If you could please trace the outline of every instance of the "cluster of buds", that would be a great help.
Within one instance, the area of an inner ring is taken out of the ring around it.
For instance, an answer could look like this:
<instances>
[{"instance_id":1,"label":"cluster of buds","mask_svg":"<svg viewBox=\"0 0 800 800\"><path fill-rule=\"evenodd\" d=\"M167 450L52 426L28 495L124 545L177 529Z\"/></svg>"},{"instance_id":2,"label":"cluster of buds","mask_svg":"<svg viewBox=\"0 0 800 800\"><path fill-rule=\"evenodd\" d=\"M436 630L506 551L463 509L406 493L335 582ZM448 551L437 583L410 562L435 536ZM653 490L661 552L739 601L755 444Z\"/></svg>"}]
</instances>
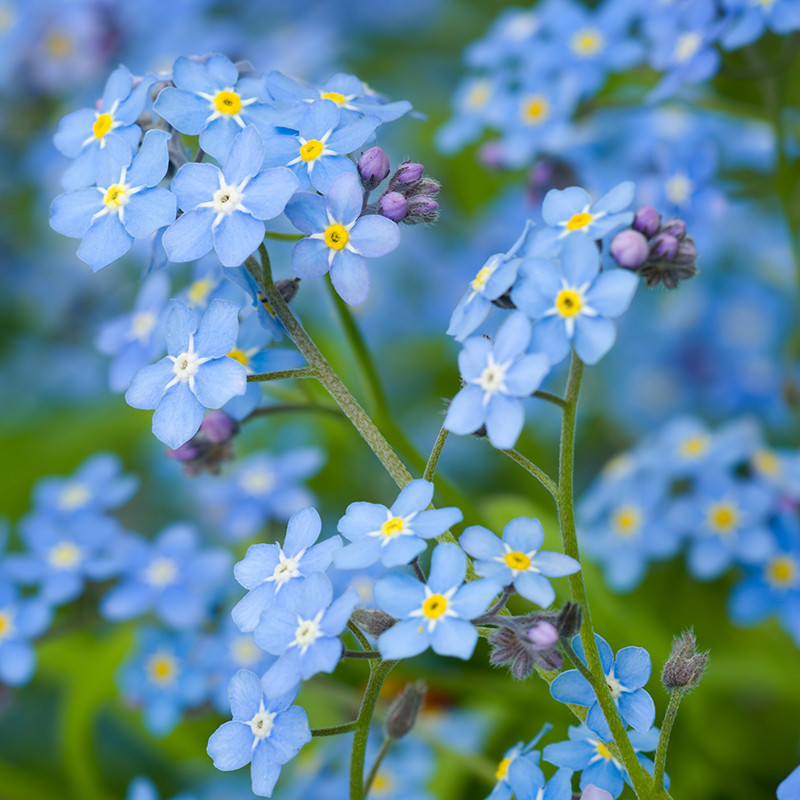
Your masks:
<instances>
[{"instance_id":1,"label":"cluster of buds","mask_svg":"<svg viewBox=\"0 0 800 800\"><path fill-rule=\"evenodd\" d=\"M569 639L580 630L581 608L577 604L568 603L556 614L549 612L538 612L521 617L497 617L496 622L500 627L487 637L492 649L489 663L508 666L513 677L517 679L526 679L537 665L545 671L560 670L563 665L563 657L557 645L561 638Z\"/></svg>"},{"instance_id":2,"label":"cluster of buds","mask_svg":"<svg viewBox=\"0 0 800 800\"><path fill-rule=\"evenodd\" d=\"M402 163L389 179L387 188L374 205L367 207L371 212L379 214L399 223L414 224L425 222L433 222L437 219L439 204L434 198L440 190L439 182L423 176L424 166L418 163L407 161ZM373 147L362 154L357 165L361 182L367 196L389 176L390 168L388 157L380 147Z\"/></svg>"},{"instance_id":3,"label":"cluster of buds","mask_svg":"<svg viewBox=\"0 0 800 800\"><path fill-rule=\"evenodd\" d=\"M648 287L653 287L662 282L667 289L675 289L680 280L691 278L698 273L695 263L697 255L693 240L686 235L686 223L678 218L671 218L662 224L660 215L650 206L644 206L637 211L631 228L620 232L613 239L610 246L610 253L619 266L635 272L644 278Z\"/></svg>"},{"instance_id":4,"label":"cluster of buds","mask_svg":"<svg viewBox=\"0 0 800 800\"><path fill-rule=\"evenodd\" d=\"M239 430L239 424L222 410L209 410L206 415L197 433L187 442L175 450L167 449L167 456L183 463L184 473L188 476L194 476L204 471L215 475L219 474L222 462L231 461L234 457L233 441Z\"/></svg>"}]
</instances>

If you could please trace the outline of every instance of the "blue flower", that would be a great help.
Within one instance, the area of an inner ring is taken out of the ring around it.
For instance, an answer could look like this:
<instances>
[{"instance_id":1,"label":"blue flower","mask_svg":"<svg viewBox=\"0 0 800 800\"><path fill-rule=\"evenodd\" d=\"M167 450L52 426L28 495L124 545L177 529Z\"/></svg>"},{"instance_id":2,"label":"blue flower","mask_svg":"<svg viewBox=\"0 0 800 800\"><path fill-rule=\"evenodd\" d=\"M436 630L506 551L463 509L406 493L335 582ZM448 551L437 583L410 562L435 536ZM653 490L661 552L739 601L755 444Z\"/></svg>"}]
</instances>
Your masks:
<instances>
[{"instance_id":1,"label":"blue flower","mask_svg":"<svg viewBox=\"0 0 800 800\"><path fill-rule=\"evenodd\" d=\"M171 185L183 214L164 234L162 241L170 261L180 262L198 259L213 248L224 267L240 266L263 240L265 229L264 220L273 219L282 213L287 202L300 184L288 168L262 169L265 150L264 142L256 128L250 125L235 137L223 170L209 163L186 163L179 169Z\"/></svg>"},{"instance_id":2,"label":"blue flower","mask_svg":"<svg viewBox=\"0 0 800 800\"><path fill-rule=\"evenodd\" d=\"M333 179L343 173L357 175L356 164L347 156L364 144L380 123L379 117L371 116L363 117L341 125L339 106L329 99L317 100L308 108L299 124L298 135L284 134L265 137L267 153L265 164L272 167L284 166L289 168L296 174L304 188L312 187L323 193L327 193Z\"/></svg>"},{"instance_id":3,"label":"blue flower","mask_svg":"<svg viewBox=\"0 0 800 800\"><path fill-rule=\"evenodd\" d=\"M461 510L454 508L424 510L430 505L434 490L432 483L421 479L412 481L404 487L390 509L376 503L360 502L350 504L338 524L338 530L353 543L334 554L335 566L340 569L358 569L370 566L380 560L385 567L392 567L407 564L426 549L425 540L437 537L463 518Z\"/></svg>"},{"instance_id":4,"label":"blue flower","mask_svg":"<svg viewBox=\"0 0 800 800\"><path fill-rule=\"evenodd\" d=\"M145 238L174 220L176 211L175 198L168 190L157 186L166 173L169 162L167 146L169 134L164 131L152 130L145 135L141 148L131 163L130 150L120 139L113 139L104 150L99 162L96 187L79 189L56 197L51 205L50 224L54 230L69 237L83 239L77 253L95 272L118 259L130 250L134 239Z\"/></svg>"},{"instance_id":5,"label":"blue flower","mask_svg":"<svg viewBox=\"0 0 800 800\"><path fill-rule=\"evenodd\" d=\"M615 658L608 643L599 635L595 635L606 683L623 720L639 732L645 732L650 729L655 718L655 706L649 694L642 688L649 680L652 668L650 655L644 648L631 646L620 649ZM576 668L560 673L550 685L551 695L560 702L590 707L585 722L587 727L600 736L603 741L611 739L612 735L592 687ZM586 660L580 636L575 636L571 644L579 658L586 664Z\"/></svg>"},{"instance_id":6,"label":"blue flower","mask_svg":"<svg viewBox=\"0 0 800 800\"><path fill-rule=\"evenodd\" d=\"M275 111L270 104L264 78L247 77L239 79L237 67L225 55L213 54L204 62L180 56L174 63L172 71L173 87L168 86L159 93L153 108L178 131L190 135L199 135L200 148L221 162L226 161L236 135L249 124L255 125L264 136L271 130Z\"/></svg>"},{"instance_id":7,"label":"blue flower","mask_svg":"<svg viewBox=\"0 0 800 800\"><path fill-rule=\"evenodd\" d=\"M288 583L276 598L276 602L268 616L262 618L255 630L255 640L258 646L279 658L265 674L264 679L274 692L286 692L302 680L306 680L320 672L332 673L341 658L343 645L339 638L359 600L358 592L351 588L334 600L333 584L324 572L315 572L303 580Z\"/></svg>"},{"instance_id":8,"label":"blue flower","mask_svg":"<svg viewBox=\"0 0 800 800\"><path fill-rule=\"evenodd\" d=\"M510 521L504 528L502 540L487 528L480 526L470 526L462 534L458 542L468 555L480 560L474 564L477 574L497 582L501 586L513 586L518 593L542 607L548 607L555 599L555 592L546 577L564 577L580 570L579 562L564 554L539 550L544 540L544 534L540 521L520 516Z\"/></svg>"},{"instance_id":9,"label":"blue flower","mask_svg":"<svg viewBox=\"0 0 800 800\"><path fill-rule=\"evenodd\" d=\"M125 567L119 582L111 588L101 602L100 610L105 617L112 620L124 620L134 618L152 610L166 623L175 628L184 629L201 625L214 601L229 568L230 559L226 551L219 549L200 549L196 530L188 524L179 523L166 528L153 543L137 537L120 546L119 557Z\"/></svg>"},{"instance_id":10,"label":"blue flower","mask_svg":"<svg viewBox=\"0 0 800 800\"><path fill-rule=\"evenodd\" d=\"M563 244L559 264L555 260L531 259L523 264L519 281L512 290L512 299L519 309L536 321L533 327L533 345L536 351L544 352L552 365L566 358L571 344L580 358L587 364L595 364L608 352L616 339L616 328L610 318L620 316L628 307L638 284L636 276L628 271L620 269L600 272L600 256L592 238L572 235Z\"/></svg>"},{"instance_id":11,"label":"blue flower","mask_svg":"<svg viewBox=\"0 0 800 800\"><path fill-rule=\"evenodd\" d=\"M249 547L244 559L235 565L234 572L236 579L249 593L233 607L232 616L239 629L246 632L255 630L264 611L272 607L281 591L290 581L300 581L317 572L325 572L330 565L335 552L341 545L340 536L333 536L315 545L321 532L321 519L314 508L306 508L293 514L289 520L284 544L256 544Z\"/></svg>"},{"instance_id":12,"label":"blue flower","mask_svg":"<svg viewBox=\"0 0 800 800\"><path fill-rule=\"evenodd\" d=\"M437 546L433 551L430 574L426 585L408 575L390 574L375 585L375 597L380 608L400 620L393 627L381 634L378 640L378 647L383 658L392 660L412 657L431 647L437 654L454 656L466 660L472 655L478 638L477 631L470 621L485 611L498 589L493 581L478 581L462 585L466 575L467 561L464 552L455 544L445 543Z\"/></svg>"},{"instance_id":13,"label":"blue flower","mask_svg":"<svg viewBox=\"0 0 800 800\"><path fill-rule=\"evenodd\" d=\"M448 431L462 435L476 432L484 424L490 441L496 448L505 449L513 447L522 430L524 422L524 411L521 399L530 395L537 389L549 371L548 358L540 353L524 355L531 336L531 326L523 314L515 313L499 329L494 344L482 337L468 338L459 356L459 366L465 385L453 399L449 407L444 424Z\"/></svg>"},{"instance_id":14,"label":"blue flower","mask_svg":"<svg viewBox=\"0 0 800 800\"><path fill-rule=\"evenodd\" d=\"M508 252L491 256L481 268L470 283L470 288L453 311L447 332L460 342L472 333L484 320L492 307L492 301L496 300L508 291L516 280L522 258L540 254L531 241L534 224L528 220L521 236Z\"/></svg>"},{"instance_id":15,"label":"blue flower","mask_svg":"<svg viewBox=\"0 0 800 800\"><path fill-rule=\"evenodd\" d=\"M800 766L797 766L781 783L777 788L777 800L796 800L800 795Z\"/></svg>"},{"instance_id":16,"label":"blue flower","mask_svg":"<svg viewBox=\"0 0 800 800\"><path fill-rule=\"evenodd\" d=\"M16 589L4 579L0 579L0 682L14 686L22 685L30 679L36 667L36 654L29 640L39 637L50 624L52 613L49 605L40 599L24 599L19 597Z\"/></svg>"},{"instance_id":17,"label":"blue flower","mask_svg":"<svg viewBox=\"0 0 800 800\"><path fill-rule=\"evenodd\" d=\"M114 140L123 147L128 163L141 137L141 128L135 123L145 107L149 90L156 78L149 75L142 79L135 79L124 66L119 66L108 78L100 103L96 109L82 109L69 113L60 120L54 140L55 145L64 155L75 159L62 177L62 186L68 191L90 186L96 182L100 161L100 157L106 146Z\"/></svg>"},{"instance_id":18,"label":"blue flower","mask_svg":"<svg viewBox=\"0 0 800 800\"><path fill-rule=\"evenodd\" d=\"M346 173L332 179L325 198L314 193L300 192L287 205L286 214L294 226L308 236L295 245L292 255L292 269L299 278L306 279L320 277L329 271L334 288L344 300L353 305L361 304L366 298L369 290L369 275L364 257L377 257L389 253L399 245L400 233L397 224L379 215L362 216L363 192L356 174Z\"/></svg>"},{"instance_id":19,"label":"blue flower","mask_svg":"<svg viewBox=\"0 0 800 800\"><path fill-rule=\"evenodd\" d=\"M389 122L397 119L411 111L412 107L408 101L400 101L388 103L379 95L374 92L355 76L341 73L334 75L319 88L306 86L291 79L279 72L273 71L267 77L267 87L271 95L278 103L285 102L291 103L288 109L277 116L276 123L282 127L298 129L309 104L319 100L329 100L339 107L342 119L357 119L367 115L375 116L382 122Z\"/></svg>"},{"instance_id":20,"label":"blue flower","mask_svg":"<svg viewBox=\"0 0 800 800\"><path fill-rule=\"evenodd\" d=\"M230 680L229 697L233 719L219 727L209 739L207 751L217 769L224 771L236 770L250 763L253 794L270 798L283 765L296 756L300 749L312 739L306 712L299 706L292 705L297 692L278 692L267 678L260 680L256 674L246 670L241 670Z\"/></svg>"},{"instance_id":21,"label":"blue flower","mask_svg":"<svg viewBox=\"0 0 800 800\"><path fill-rule=\"evenodd\" d=\"M155 410L152 427L154 435L174 450L187 441L199 430L206 408L219 409L234 396L244 394L246 387L246 372L242 364L226 355L235 348L238 329L238 307L229 301L213 300L198 327L195 314L182 304L176 302L167 320L167 335L168 355L160 361L137 372L125 396L126 401L134 408Z\"/></svg>"},{"instance_id":22,"label":"blue flower","mask_svg":"<svg viewBox=\"0 0 800 800\"><path fill-rule=\"evenodd\" d=\"M720 41L726 49L737 49L753 42L762 36L767 28L778 34L787 34L800 28L800 7L792 0L768 0L764 2L752 2L752 0L723 0L723 5L726 15L726 24L720 35Z\"/></svg>"}]
</instances>

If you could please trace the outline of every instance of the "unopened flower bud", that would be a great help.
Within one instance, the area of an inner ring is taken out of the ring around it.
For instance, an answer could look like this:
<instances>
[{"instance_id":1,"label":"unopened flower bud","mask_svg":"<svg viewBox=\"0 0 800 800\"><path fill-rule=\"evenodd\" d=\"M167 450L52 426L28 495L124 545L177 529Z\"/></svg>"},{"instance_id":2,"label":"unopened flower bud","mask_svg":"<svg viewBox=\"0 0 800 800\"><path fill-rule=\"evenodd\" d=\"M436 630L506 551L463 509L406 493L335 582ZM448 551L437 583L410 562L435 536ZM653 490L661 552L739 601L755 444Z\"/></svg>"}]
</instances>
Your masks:
<instances>
[{"instance_id":1,"label":"unopened flower bud","mask_svg":"<svg viewBox=\"0 0 800 800\"><path fill-rule=\"evenodd\" d=\"M637 210L635 214L632 226L634 230L638 231L648 238L653 237L659 230L661 223L661 217L655 209L651 206L644 206Z\"/></svg>"},{"instance_id":2,"label":"unopened flower bud","mask_svg":"<svg viewBox=\"0 0 800 800\"><path fill-rule=\"evenodd\" d=\"M695 688L701 679L706 668L708 657L708 651L698 653L696 647L696 640L692 630L687 630L674 639L670 655L662 670L662 683L669 692L678 691L687 692Z\"/></svg>"},{"instance_id":3,"label":"unopened flower bud","mask_svg":"<svg viewBox=\"0 0 800 800\"><path fill-rule=\"evenodd\" d=\"M388 614L378 609L364 609L358 608L353 611L351 618L352 622L365 633L371 636L376 637L380 635L393 626L397 620Z\"/></svg>"},{"instance_id":4,"label":"unopened flower bud","mask_svg":"<svg viewBox=\"0 0 800 800\"><path fill-rule=\"evenodd\" d=\"M559 633L557 628L552 623L545 621L540 621L527 630L525 634L535 649L544 649L553 647L559 640Z\"/></svg>"},{"instance_id":5,"label":"unopened flower bud","mask_svg":"<svg viewBox=\"0 0 800 800\"><path fill-rule=\"evenodd\" d=\"M198 432L187 442L176 449L168 449L166 455L170 458L182 462L185 474L189 476L196 475L204 471L214 474L219 474L223 462L232 460L234 456L233 442L240 429L238 423L224 412L220 410L208 410Z\"/></svg>"},{"instance_id":6,"label":"unopened flower bud","mask_svg":"<svg viewBox=\"0 0 800 800\"><path fill-rule=\"evenodd\" d=\"M401 184L410 184L416 182L421 178L424 171L424 166L418 163L407 161L402 163L393 176L392 181Z\"/></svg>"},{"instance_id":7,"label":"unopened flower bud","mask_svg":"<svg viewBox=\"0 0 800 800\"><path fill-rule=\"evenodd\" d=\"M299 290L300 282L300 278L294 278L292 279L282 279L277 281L275 285L281 295L287 304L291 302L297 294Z\"/></svg>"},{"instance_id":8,"label":"unopened flower bud","mask_svg":"<svg viewBox=\"0 0 800 800\"><path fill-rule=\"evenodd\" d=\"M673 259L674 264L685 265L694 264L697 257L697 251L691 238L686 237L680 242L675 256Z\"/></svg>"},{"instance_id":9,"label":"unopened flower bud","mask_svg":"<svg viewBox=\"0 0 800 800\"><path fill-rule=\"evenodd\" d=\"M389 159L383 150L379 147L375 146L364 152L358 161L357 166L362 185L366 191L371 191L374 189L388 176L390 169Z\"/></svg>"},{"instance_id":10,"label":"unopened flower bud","mask_svg":"<svg viewBox=\"0 0 800 800\"><path fill-rule=\"evenodd\" d=\"M405 219L409 212L409 204L404 195L395 191L390 191L381 196L379 202L380 214L396 222L399 222Z\"/></svg>"},{"instance_id":11,"label":"unopened flower bud","mask_svg":"<svg viewBox=\"0 0 800 800\"><path fill-rule=\"evenodd\" d=\"M612 240L610 247L610 254L619 266L628 269L637 269L645 263L648 257L650 249L647 238L637 230L627 229L617 234Z\"/></svg>"},{"instance_id":12,"label":"unopened flower bud","mask_svg":"<svg viewBox=\"0 0 800 800\"><path fill-rule=\"evenodd\" d=\"M600 788L593 784L589 784L580 796L580 800L613 800L613 795L604 789Z\"/></svg>"},{"instance_id":13,"label":"unopened flower bud","mask_svg":"<svg viewBox=\"0 0 800 800\"><path fill-rule=\"evenodd\" d=\"M438 212L439 206L438 202L425 195L411 197L408 203L408 215L401 220L407 224L427 223L435 221L438 217Z\"/></svg>"},{"instance_id":14,"label":"unopened flower bud","mask_svg":"<svg viewBox=\"0 0 800 800\"><path fill-rule=\"evenodd\" d=\"M582 620L582 608L579 604L571 602L567 602L558 613L555 624L561 638L570 639L579 633Z\"/></svg>"},{"instance_id":15,"label":"unopened flower bud","mask_svg":"<svg viewBox=\"0 0 800 800\"><path fill-rule=\"evenodd\" d=\"M676 237L668 233L660 233L652 240L650 251L650 255L654 260L671 261L676 255L679 242Z\"/></svg>"},{"instance_id":16,"label":"unopened flower bud","mask_svg":"<svg viewBox=\"0 0 800 800\"><path fill-rule=\"evenodd\" d=\"M212 444L218 444L228 440L236 433L238 427L237 422L222 410L208 410L201 424L200 430Z\"/></svg>"},{"instance_id":17,"label":"unopened flower bud","mask_svg":"<svg viewBox=\"0 0 800 800\"><path fill-rule=\"evenodd\" d=\"M661 233L667 233L680 240L686 235L686 223L677 217L667 220L661 228Z\"/></svg>"},{"instance_id":18,"label":"unopened flower bud","mask_svg":"<svg viewBox=\"0 0 800 800\"><path fill-rule=\"evenodd\" d=\"M440 184L435 179L425 177L421 180L414 190L414 195L417 196L419 195L434 196L440 191Z\"/></svg>"},{"instance_id":19,"label":"unopened flower bud","mask_svg":"<svg viewBox=\"0 0 800 800\"><path fill-rule=\"evenodd\" d=\"M413 727L426 692L426 684L422 681L416 681L405 686L403 691L394 701L389 709L385 723L384 730L387 737L393 739L399 739L406 735Z\"/></svg>"}]
</instances>

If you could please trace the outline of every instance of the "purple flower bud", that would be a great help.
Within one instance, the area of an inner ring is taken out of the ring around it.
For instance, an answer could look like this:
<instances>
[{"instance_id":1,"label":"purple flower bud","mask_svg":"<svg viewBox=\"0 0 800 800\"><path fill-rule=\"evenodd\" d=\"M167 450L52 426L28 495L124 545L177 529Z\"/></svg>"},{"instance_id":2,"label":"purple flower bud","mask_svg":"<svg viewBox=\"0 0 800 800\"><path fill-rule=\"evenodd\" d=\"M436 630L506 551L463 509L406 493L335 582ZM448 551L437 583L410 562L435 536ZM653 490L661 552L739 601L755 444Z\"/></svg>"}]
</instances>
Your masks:
<instances>
[{"instance_id":1,"label":"purple flower bud","mask_svg":"<svg viewBox=\"0 0 800 800\"><path fill-rule=\"evenodd\" d=\"M676 254L673 260L674 264L685 265L693 264L696 260L697 256L697 252L692 239L687 237L680 241Z\"/></svg>"},{"instance_id":2,"label":"purple flower bud","mask_svg":"<svg viewBox=\"0 0 800 800\"><path fill-rule=\"evenodd\" d=\"M639 230L627 229L617 234L613 239L610 245L610 252L617 264L621 267L634 270L642 266L648 258L650 247L647 239Z\"/></svg>"},{"instance_id":3,"label":"purple flower bud","mask_svg":"<svg viewBox=\"0 0 800 800\"><path fill-rule=\"evenodd\" d=\"M439 205L437 201L425 196L413 196L408 203L408 214L402 221L409 224L414 224L424 222L434 222L438 217L438 211Z\"/></svg>"},{"instance_id":4,"label":"purple flower bud","mask_svg":"<svg viewBox=\"0 0 800 800\"><path fill-rule=\"evenodd\" d=\"M559 641L559 633L556 627L552 623L545 621L540 621L526 631L525 634L532 644L535 649L544 649L552 647Z\"/></svg>"},{"instance_id":5,"label":"purple flower bud","mask_svg":"<svg viewBox=\"0 0 800 800\"><path fill-rule=\"evenodd\" d=\"M685 238L686 232L686 223L682 220L676 217L670 219L665 222L661 229L660 233L667 233L679 239Z\"/></svg>"},{"instance_id":6,"label":"purple flower bud","mask_svg":"<svg viewBox=\"0 0 800 800\"><path fill-rule=\"evenodd\" d=\"M651 244L650 254L652 259L663 261L671 261L676 255L679 243L677 238L669 233L659 233L653 240Z\"/></svg>"},{"instance_id":7,"label":"purple flower bud","mask_svg":"<svg viewBox=\"0 0 800 800\"><path fill-rule=\"evenodd\" d=\"M198 457L207 451L207 446L192 439L175 449L166 448L166 457L183 462L190 462Z\"/></svg>"},{"instance_id":8,"label":"purple flower bud","mask_svg":"<svg viewBox=\"0 0 800 800\"><path fill-rule=\"evenodd\" d=\"M607 791L592 784L588 784L581 795L580 800L613 800L613 795Z\"/></svg>"},{"instance_id":9,"label":"purple flower bud","mask_svg":"<svg viewBox=\"0 0 800 800\"><path fill-rule=\"evenodd\" d=\"M414 196L424 195L427 196L435 196L440 190L440 185L436 180L429 178L423 178L414 190Z\"/></svg>"},{"instance_id":10,"label":"purple flower bud","mask_svg":"<svg viewBox=\"0 0 800 800\"><path fill-rule=\"evenodd\" d=\"M644 206L637 210L634 217L633 225L633 229L640 232L649 238L655 235L659 230L661 222L661 217L652 206Z\"/></svg>"},{"instance_id":11,"label":"purple flower bud","mask_svg":"<svg viewBox=\"0 0 800 800\"><path fill-rule=\"evenodd\" d=\"M407 200L401 193L392 191L386 193L380 198L379 203L380 214L396 222L402 221L409 214L409 205Z\"/></svg>"},{"instance_id":12,"label":"purple flower bud","mask_svg":"<svg viewBox=\"0 0 800 800\"><path fill-rule=\"evenodd\" d=\"M201 424L200 429L210 443L218 444L228 440L236 433L238 426L235 420L221 410L209 410Z\"/></svg>"},{"instance_id":13,"label":"purple flower bud","mask_svg":"<svg viewBox=\"0 0 800 800\"><path fill-rule=\"evenodd\" d=\"M374 189L388 176L390 169L389 160L384 151L379 147L375 146L364 152L361 156L357 165L362 185L366 191L371 191Z\"/></svg>"},{"instance_id":14,"label":"purple flower bud","mask_svg":"<svg viewBox=\"0 0 800 800\"><path fill-rule=\"evenodd\" d=\"M424 166L418 163L407 161L402 163L393 176L393 181L402 184L409 184L419 180L424 172Z\"/></svg>"}]
</instances>

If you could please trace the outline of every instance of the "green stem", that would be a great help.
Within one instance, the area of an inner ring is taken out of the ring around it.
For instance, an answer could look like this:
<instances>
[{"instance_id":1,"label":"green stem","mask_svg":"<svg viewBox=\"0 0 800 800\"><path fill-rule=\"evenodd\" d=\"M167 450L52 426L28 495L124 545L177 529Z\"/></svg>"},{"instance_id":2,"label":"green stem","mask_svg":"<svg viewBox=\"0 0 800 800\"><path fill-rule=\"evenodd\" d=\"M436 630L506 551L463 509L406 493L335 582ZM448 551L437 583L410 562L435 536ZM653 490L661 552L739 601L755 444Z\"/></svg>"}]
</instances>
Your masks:
<instances>
[{"instance_id":1,"label":"green stem","mask_svg":"<svg viewBox=\"0 0 800 800\"><path fill-rule=\"evenodd\" d=\"M360 659L376 659L380 658L380 654L378 651L370 650L358 650L354 651L350 650L344 650L342 656L343 658Z\"/></svg>"},{"instance_id":2,"label":"green stem","mask_svg":"<svg viewBox=\"0 0 800 800\"><path fill-rule=\"evenodd\" d=\"M308 404L294 403L283 403L272 405L259 407L250 413L242 422L247 422L259 417L272 415L282 413L305 412L318 412L328 414L340 419L343 419L340 409L336 407L316 404L312 403Z\"/></svg>"},{"instance_id":3,"label":"green stem","mask_svg":"<svg viewBox=\"0 0 800 800\"><path fill-rule=\"evenodd\" d=\"M314 369L310 367L305 367L301 368L291 369L270 372L251 374L247 376L247 382L262 382L283 379L314 377L316 374Z\"/></svg>"},{"instance_id":4,"label":"green stem","mask_svg":"<svg viewBox=\"0 0 800 800\"><path fill-rule=\"evenodd\" d=\"M265 238L280 241L296 242L306 237L304 234L298 234L275 232L266 231Z\"/></svg>"},{"instance_id":5,"label":"green stem","mask_svg":"<svg viewBox=\"0 0 800 800\"><path fill-rule=\"evenodd\" d=\"M623 723L606 681L592 623L582 570L568 576L572 600L582 605L583 613L580 635L593 688L619 751L622 762L629 775L634 790L639 798L650 798L651 779L638 760L628 737ZM570 364L562 423L559 458L559 478L556 499L564 553L580 561L574 515L574 468L575 434L578 400L583 369L583 363L573 351Z\"/></svg>"},{"instance_id":6,"label":"green stem","mask_svg":"<svg viewBox=\"0 0 800 800\"><path fill-rule=\"evenodd\" d=\"M380 766L392 743L393 739L387 736L384 741L377 755L364 784L364 797L366 798L378 773Z\"/></svg>"},{"instance_id":7,"label":"green stem","mask_svg":"<svg viewBox=\"0 0 800 800\"><path fill-rule=\"evenodd\" d=\"M365 800L364 771L366 749L370 726L381 688L385 679L396 663L395 661L379 661L375 663L370 662L371 668L369 678L362 701L358 716L355 723L350 765L350 800Z\"/></svg>"},{"instance_id":8,"label":"green stem","mask_svg":"<svg viewBox=\"0 0 800 800\"><path fill-rule=\"evenodd\" d=\"M663 787L666 756L671 732L683 694L683 690L677 689L671 693L667 710L664 717L657 747L655 759L654 776L654 788L660 791Z\"/></svg>"},{"instance_id":9,"label":"green stem","mask_svg":"<svg viewBox=\"0 0 800 800\"><path fill-rule=\"evenodd\" d=\"M259 283L270 306L316 375L319 381L333 398L381 462L399 487L403 487L413 479L410 473L373 422L339 378L292 312L272 280L271 269L266 249L262 244L259 249L261 256L261 266L252 256L247 259L246 266L252 274L261 276Z\"/></svg>"},{"instance_id":10,"label":"green stem","mask_svg":"<svg viewBox=\"0 0 800 800\"><path fill-rule=\"evenodd\" d=\"M567 639L562 639L560 643L563 650L575 667L588 682L593 686L596 680L583 661L577 654L571 644Z\"/></svg>"},{"instance_id":11,"label":"green stem","mask_svg":"<svg viewBox=\"0 0 800 800\"><path fill-rule=\"evenodd\" d=\"M549 493L558 502L559 488L550 476L540 468L524 456L514 449L510 449L501 451L531 474Z\"/></svg>"},{"instance_id":12,"label":"green stem","mask_svg":"<svg viewBox=\"0 0 800 800\"><path fill-rule=\"evenodd\" d=\"M351 620L348 620L347 626L364 651L370 650L372 646L367 638L358 626Z\"/></svg>"},{"instance_id":13,"label":"green stem","mask_svg":"<svg viewBox=\"0 0 800 800\"><path fill-rule=\"evenodd\" d=\"M533 397L541 399L551 403L563 410L566 408L566 401L562 398L552 393L538 390L533 393Z\"/></svg>"},{"instance_id":14,"label":"green stem","mask_svg":"<svg viewBox=\"0 0 800 800\"><path fill-rule=\"evenodd\" d=\"M423 478L428 481L432 480L437 468L439 459L445 443L449 434L448 430L442 427L439 432L435 441L431 452L425 467Z\"/></svg>"},{"instance_id":15,"label":"green stem","mask_svg":"<svg viewBox=\"0 0 800 800\"><path fill-rule=\"evenodd\" d=\"M311 729L311 733L312 737L321 737L330 736L348 733L354 730L358 722L357 720L356 720L338 725L334 726Z\"/></svg>"}]
</instances>

